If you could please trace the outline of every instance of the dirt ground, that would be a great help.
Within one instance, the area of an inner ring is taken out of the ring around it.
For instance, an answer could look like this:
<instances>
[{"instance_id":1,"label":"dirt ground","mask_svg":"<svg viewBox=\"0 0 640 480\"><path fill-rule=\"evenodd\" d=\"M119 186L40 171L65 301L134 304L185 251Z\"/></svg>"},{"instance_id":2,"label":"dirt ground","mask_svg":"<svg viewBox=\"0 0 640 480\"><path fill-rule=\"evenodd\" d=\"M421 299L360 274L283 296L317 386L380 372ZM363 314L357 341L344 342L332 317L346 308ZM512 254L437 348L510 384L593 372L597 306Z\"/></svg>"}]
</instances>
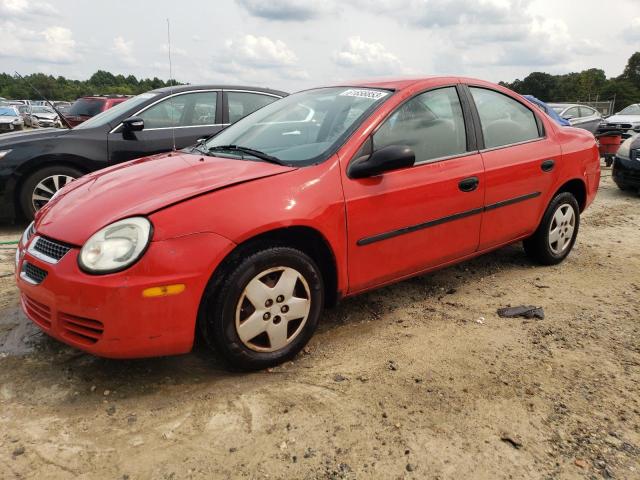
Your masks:
<instances>
[{"instance_id":1,"label":"dirt ground","mask_svg":"<svg viewBox=\"0 0 640 480\"><path fill-rule=\"evenodd\" d=\"M585 213L575 250L561 266L542 268L531 265L518 244L469 262L348 300L326 313L322 325L303 355L281 367L253 374L227 372L204 351L178 357L136 361L111 361L91 357L44 337L17 309L17 293L12 276L0 277L0 479L188 479L192 478L347 479L568 479L599 478L640 479L640 196L619 192L606 169L596 203ZM545 320L501 319L495 312L500 306L530 304L544 307ZM1 249L0 276L12 271L13 248ZM17 238L21 228L3 228L0 242Z\"/></svg>"}]
</instances>

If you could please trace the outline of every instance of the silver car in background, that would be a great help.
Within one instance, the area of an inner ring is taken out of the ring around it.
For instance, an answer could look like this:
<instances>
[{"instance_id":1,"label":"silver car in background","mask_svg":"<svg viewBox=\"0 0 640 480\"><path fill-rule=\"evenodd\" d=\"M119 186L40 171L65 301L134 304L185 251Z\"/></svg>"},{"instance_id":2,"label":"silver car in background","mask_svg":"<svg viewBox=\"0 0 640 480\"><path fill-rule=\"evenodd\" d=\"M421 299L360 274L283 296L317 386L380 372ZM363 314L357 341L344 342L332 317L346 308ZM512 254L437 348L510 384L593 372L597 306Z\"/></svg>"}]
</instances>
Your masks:
<instances>
[{"instance_id":1,"label":"silver car in background","mask_svg":"<svg viewBox=\"0 0 640 480\"><path fill-rule=\"evenodd\" d=\"M580 104L550 103L548 105L563 118L570 122L571 126L584 129L589 131L594 134L602 121L602 116L598 111L591 107Z\"/></svg>"},{"instance_id":2,"label":"silver car in background","mask_svg":"<svg viewBox=\"0 0 640 480\"><path fill-rule=\"evenodd\" d=\"M41 127L59 127L61 124L59 116L51 107L43 106L29 106L28 109L29 125L34 128Z\"/></svg>"},{"instance_id":3,"label":"silver car in background","mask_svg":"<svg viewBox=\"0 0 640 480\"><path fill-rule=\"evenodd\" d=\"M16 107L9 105L5 106L0 106L0 132L8 132L18 130L22 130L24 126L24 122L22 117L18 111Z\"/></svg>"}]
</instances>

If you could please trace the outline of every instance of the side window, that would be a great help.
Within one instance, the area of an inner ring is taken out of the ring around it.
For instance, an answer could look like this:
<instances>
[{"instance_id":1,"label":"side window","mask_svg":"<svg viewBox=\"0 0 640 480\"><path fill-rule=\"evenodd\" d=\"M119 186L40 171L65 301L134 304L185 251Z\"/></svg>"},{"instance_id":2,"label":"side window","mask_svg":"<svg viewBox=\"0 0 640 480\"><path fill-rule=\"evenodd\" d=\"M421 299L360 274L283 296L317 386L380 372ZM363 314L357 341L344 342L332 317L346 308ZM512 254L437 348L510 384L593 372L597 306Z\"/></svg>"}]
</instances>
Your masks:
<instances>
[{"instance_id":1,"label":"side window","mask_svg":"<svg viewBox=\"0 0 640 480\"><path fill-rule=\"evenodd\" d=\"M581 115L578 107L573 107L564 112L562 116L566 118L579 118Z\"/></svg>"},{"instance_id":2,"label":"side window","mask_svg":"<svg viewBox=\"0 0 640 480\"><path fill-rule=\"evenodd\" d=\"M403 104L386 119L373 137L373 146L374 150L391 145L407 145L415 151L416 163L449 156L461 154L466 152L466 134L462 109L455 87L448 87L422 93Z\"/></svg>"},{"instance_id":3,"label":"side window","mask_svg":"<svg viewBox=\"0 0 640 480\"><path fill-rule=\"evenodd\" d=\"M233 123L261 108L273 102L278 99L277 97L247 92L228 92L227 94L229 111L229 123Z\"/></svg>"},{"instance_id":4,"label":"side window","mask_svg":"<svg viewBox=\"0 0 640 480\"><path fill-rule=\"evenodd\" d=\"M471 87L470 89L479 114L484 138L485 148L493 148L517 143L535 139L540 136L536 120L532 111L517 101L499 92L483 88Z\"/></svg>"},{"instance_id":5,"label":"side window","mask_svg":"<svg viewBox=\"0 0 640 480\"><path fill-rule=\"evenodd\" d=\"M591 116L595 114L595 111L589 107L581 106L580 109L580 117L587 117Z\"/></svg>"},{"instance_id":6,"label":"side window","mask_svg":"<svg viewBox=\"0 0 640 480\"><path fill-rule=\"evenodd\" d=\"M195 126L216 124L215 117L217 98L217 92L195 92L178 95L165 99L141 113L139 116L144 119L145 125L145 129L154 128L165 128L183 126Z\"/></svg>"}]
</instances>

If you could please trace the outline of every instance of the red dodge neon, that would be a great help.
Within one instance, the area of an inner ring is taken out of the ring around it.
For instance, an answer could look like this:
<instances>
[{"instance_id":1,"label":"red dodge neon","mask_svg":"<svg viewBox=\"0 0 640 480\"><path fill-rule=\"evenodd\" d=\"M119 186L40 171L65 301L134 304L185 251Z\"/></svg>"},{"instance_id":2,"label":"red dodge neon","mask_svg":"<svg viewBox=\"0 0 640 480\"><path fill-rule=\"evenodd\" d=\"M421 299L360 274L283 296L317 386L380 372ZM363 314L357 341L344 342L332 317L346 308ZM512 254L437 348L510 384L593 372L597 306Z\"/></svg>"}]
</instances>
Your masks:
<instances>
[{"instance_id":1,"label":"red dodge neon","mask_svg":"<svg viewBox=\"0 0 640 480\"><path fill-rule=\"evenodd\" d=\"M467 78L444 77L367 83L306 90L277 101L187 150L143 158L87 175L63 188L42 210L23 236L16 256L17 280L25 313L45 332L68 344L103 357L126 358L179 354L190 351L197 334L234 366L249 369L265 368L291 358L309 341L325 306L345 297L461 261L523 239L526 253L539 264L558 264L570 253L578 232L580 214L595 198L600 178L599 155L593 135L583 129L561 128L520 96L495 84Z\"/></svg>"}]
</instances>

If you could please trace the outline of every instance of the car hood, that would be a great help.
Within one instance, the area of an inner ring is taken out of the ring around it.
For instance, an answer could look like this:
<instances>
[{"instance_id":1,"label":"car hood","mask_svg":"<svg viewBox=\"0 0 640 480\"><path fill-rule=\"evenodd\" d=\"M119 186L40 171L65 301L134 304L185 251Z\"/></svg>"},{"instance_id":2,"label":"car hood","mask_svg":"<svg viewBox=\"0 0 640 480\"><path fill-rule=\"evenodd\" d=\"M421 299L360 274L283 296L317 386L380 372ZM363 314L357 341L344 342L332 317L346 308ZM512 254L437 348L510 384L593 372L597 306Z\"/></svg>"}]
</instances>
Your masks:
<instances>
[{"instance_id":1,"label":"car hood","mask_svg":"<svg viewBox=\"0 0 640 480\"><path fill-rule=\"evenodd\" d=\"M179 152L175 152L143 158L105 169L85 176L73 182L63 189L60 194L39 211L36 218L36 229L38 233L73 245L81 245L95 232L114 221L137 215L146 215L171 205L199 195L253 180L287 172L296 168L257 161L202 156Z\"/></svg>"},{"instance_id":2,"label":"car hood","mask_svg":"<svg viewBox=\"0 0 640 480\"><path fill-rule=\"evenodd\" d=\"M0 123L11 123L20 117L14 116L9 116L3 115L5 116L0 116Z\"/></svg>"},{"instance_id":3,"label":"car hood","mask_svg":"<svg viewBox=\"0 0 640 480\"><path fill-rule=\"evenodd\" d=\"M68 129L45 128L43 129L33 130L16 132L12 133L4 134L0 136L0 148L8 146L12 146L24 142L30 142L36 140L52 139L70 132Z\"/></svg>"},{"instance_id":4,"label":"car hood","mask_svg":"<svg viewBox=\"0 0 640 480\"><path fill-rule=\"evenodd\" d=\"M34 116L38 118L49 119L51 120L57 117L58 115L55 113L35 113L31 115Z\"/></svg>"},{"instance_id":5,"label":"car hood","mask_svg":"<svg viewBox=\"0 0 640 480\"><path fill-rule=\"evenodd\" d=\"M605 119L608 124L625 123L640 123L640 115L614 115Z\"/></svg>"}]
</instances>

